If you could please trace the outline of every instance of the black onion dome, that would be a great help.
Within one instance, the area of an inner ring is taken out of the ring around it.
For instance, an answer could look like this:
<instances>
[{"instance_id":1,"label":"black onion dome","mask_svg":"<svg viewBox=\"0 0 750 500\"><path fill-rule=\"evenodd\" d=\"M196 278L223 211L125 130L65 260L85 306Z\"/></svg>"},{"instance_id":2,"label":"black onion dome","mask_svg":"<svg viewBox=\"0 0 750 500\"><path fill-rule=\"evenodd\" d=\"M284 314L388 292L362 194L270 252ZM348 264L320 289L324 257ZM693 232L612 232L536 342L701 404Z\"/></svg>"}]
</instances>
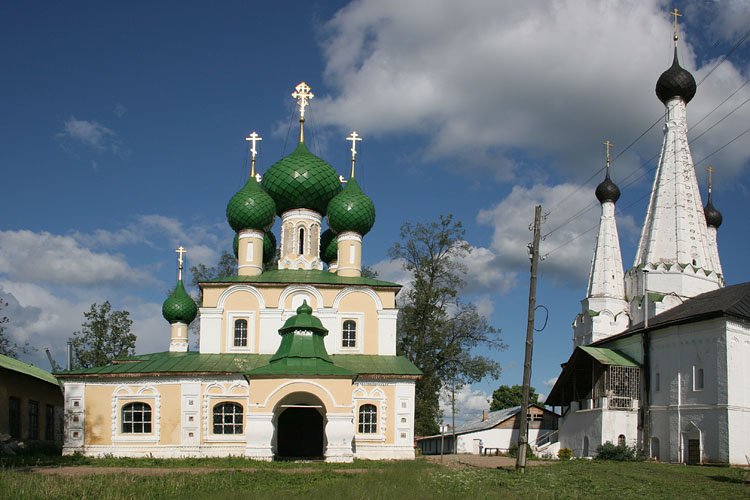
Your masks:
<instances>
[{"instance_id":1,"label":"black onion dome","mask_svg":"<svg viewBox=\"0 0 750 500\"><path fill-rule=\"evenodd\" d=\"M616 203L620 197L621 193L617 185L610 179L609 174L606 177L596 188L595 194L600 203L609 202Z\"/></svg>"},{"instance_id":2,"label":"black onion dome","mask_svg":"<svg viewBox=\"0 0 750 500\"><path fill-rule=\"evenodd\" d=\"M723 215L713 206L710 196L708 202L704 208L704 213L707 225L707 226L716 228L717 229L720 227L723 221Z\"/></svg>"},{"instance_id":3,"label":"black onion dome","mask_svg":"<svg viewBox=\"0 0 750 500\"><path fill-rule=\"evenodd\" d=\"M681 97L686 104L690 102L695 95L697 86L693 75L679 65L677 53L677 49L675 48L673 63L671 67L661 74L657 82L655 90L657 97L665 104L671 99L675 97Z\"/></svg>"}]
</instances>

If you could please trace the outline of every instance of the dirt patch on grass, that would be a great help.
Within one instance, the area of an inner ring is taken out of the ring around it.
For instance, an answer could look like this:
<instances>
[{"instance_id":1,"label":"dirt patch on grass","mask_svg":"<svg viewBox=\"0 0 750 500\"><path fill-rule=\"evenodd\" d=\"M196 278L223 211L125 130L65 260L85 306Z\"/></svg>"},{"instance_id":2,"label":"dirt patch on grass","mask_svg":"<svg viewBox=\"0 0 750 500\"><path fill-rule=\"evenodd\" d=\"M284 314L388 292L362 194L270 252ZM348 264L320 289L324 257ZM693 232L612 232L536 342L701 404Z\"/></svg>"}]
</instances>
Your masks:
<instances>
[{"instance_id":1,"label":"dirt patch on grass","mask_svg":"<svg viewBox=\"0 0 750 500\"><path fill-rule=\"evenodd\" d=\"M514 469L516 464L516 459L511 457L501 456L490 456L466 454L461 454L457 455L444 455L441 462L440 455L430 455L422 457L433 463L440 464L453 468L467 468L467 467ZM528 467L547 465L554 463L550 461L543 461L531 460L526 462Z\"/></svg>"},{"instance_id":2,"label":"dirt patch on grass","mask_svg":"<svg viewBox=\"0 0 750 500\"><path fill-rule=\"evenodd\" d=\"M104 467L82 466L65 466L61 467L53 466L46 467L39 466L14 469L19 472L26 472L34 474L72 476L105 475L116 475L123 474L143 476L159 476L171 474L204 474L218 472L226 472L240 474L271 470L267 468L232 468L210 467L181 467L177 468L157 467ZM316 468L298 467L273 469L274 473L287 474L313 474L318 472L325 471L341 474L361 474L366 472L370 469L324 469Z\"/></svg>"}]
</instances>

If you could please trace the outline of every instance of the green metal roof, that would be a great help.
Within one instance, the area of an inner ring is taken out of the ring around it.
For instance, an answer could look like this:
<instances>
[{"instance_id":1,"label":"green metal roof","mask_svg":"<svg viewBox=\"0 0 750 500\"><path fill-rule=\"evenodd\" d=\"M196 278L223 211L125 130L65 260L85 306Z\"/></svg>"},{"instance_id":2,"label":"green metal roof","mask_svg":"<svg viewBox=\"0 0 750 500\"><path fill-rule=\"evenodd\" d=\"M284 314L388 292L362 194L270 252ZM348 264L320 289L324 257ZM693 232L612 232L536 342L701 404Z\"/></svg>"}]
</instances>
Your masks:
<instances>
[{"instance_id":1,"label":"green metal roof","mask_svg":"<svg viewBox=\"0 0 750 500\"><path fill-rule=\"evenodd\" d=\"M33 377L58 386L58 380L50 373L44 370L34 366L4 355L0 355L0 368L2 368Z\"/></svg>"},{"instance_id":2,"label":"green metal roof","mask_svg":"<svg viewBox=\"0 0 750 500\"><path fill-rule=\"evenodd\" d=\"M638 367L639 365L634 361L615 351L610 349L585 346L579 346L579 348L588 354L601 364L620 366L629 366Z\"/></svg>"},{"instance_id":3,"label":"green metal roof","mask_svg":"<svg viewBox=\"0 0 750 500\"><path fill-rule=\"evenodd\" d=\"M161 352L156 353L132 356L120 359L113 364L97 367L58 372L55 374L62 378L82 376L111 376L115 375L132 376L147 374L168 376L172 374L191 373L219 373L246 374L257 368L267 366L271 356L270 354L236 354L232 353L214 354L202 354L195 352ZM398 356L360 355L337 354L330 357L335 367L357 375L372 375L419 376L422 372L406 358Z\"/></svg>"},{"instance_id":4,"label":"green metal roof","mask_svg":"<svg viewBox=\"0 0 750 500\"><path fill-rule=\"evenodd\" d=\"M257 276L231 276L218 278L201 282L201 284L216 283L257 283L280 284L292 283L297 284L321 284L344 285L357 285L377 287L402 287L399 284L386 281L363 277L344 277L327 271L317 270L291 270L287 269L283 270L274 269L268 270Z\"/></svg>"}]
</instances>

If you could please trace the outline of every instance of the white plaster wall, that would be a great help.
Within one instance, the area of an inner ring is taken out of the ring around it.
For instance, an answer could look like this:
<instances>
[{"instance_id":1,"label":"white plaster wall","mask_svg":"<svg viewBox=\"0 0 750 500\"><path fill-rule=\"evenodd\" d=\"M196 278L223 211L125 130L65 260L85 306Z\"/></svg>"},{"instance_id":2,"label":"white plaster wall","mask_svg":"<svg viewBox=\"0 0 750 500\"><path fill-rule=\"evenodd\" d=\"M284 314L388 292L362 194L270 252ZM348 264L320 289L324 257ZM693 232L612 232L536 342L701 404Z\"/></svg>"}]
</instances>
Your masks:
<instances>
[{"instance_id":1,"label":"white plaster wall","mask_svg":"<svg viewBox=\"0 0 750 500\"><path fill-rule=\"evenodd\" d=\"M571 408L564 416L559 419L559 439L561 448L568 448L572 450L575 457L583 457L583 447L584 437L588 435L589 441L589 452L588 456L593 456L598 445L602 443L602 409L582 410L576 410L577 403L573 402Z\"/></svg>"},{"instance_id":2,"label":"white plaster wall","mask_svg":"<svg viewBox=\"0 0 750 500\"><path fill-rule=\"evenodd\" d=\"M511 446L516 445L518 441L519 429L496 428L463 434L457 436L457 453L475 453L474 446L474 440L481 439L483 448L499 448L503 451L507 451ZM528 443L534 443L539 436L552 431L552 429L528 429Z\"/></svg>"},{"instance_id":3,"label":"white plaster wall","mask_svg":"<svg viewBox=\"0 0 750 500\"><path fill-rule=\"evenodd\" d=\"M727 427L729 446L728 454L730 463L735 464L747 464L745 454L750 454L750 328L746 325L734 322L727 322L727 386L728 420Z\"/></svg>"}]
</instances>

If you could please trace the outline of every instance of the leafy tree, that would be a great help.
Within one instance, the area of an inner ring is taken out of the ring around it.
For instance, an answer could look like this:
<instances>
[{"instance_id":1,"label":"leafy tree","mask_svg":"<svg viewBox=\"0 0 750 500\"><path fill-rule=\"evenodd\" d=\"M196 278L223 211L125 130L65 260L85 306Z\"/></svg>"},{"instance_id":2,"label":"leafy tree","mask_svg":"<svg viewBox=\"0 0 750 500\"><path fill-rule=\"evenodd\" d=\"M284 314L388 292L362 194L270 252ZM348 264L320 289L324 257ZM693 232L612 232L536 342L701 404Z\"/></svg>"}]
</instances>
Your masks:
<instances>
[{"instance_id":1,"label":"leafy tree","mask_svg":"<svg viewBox=\"0 0 750 500\"><path fill-rule=\"evenodd\" d=\"M6 316L2 316L0 319L0 354L11 357L16 358L18 354L17 351L17 345L13 342L10 339L5 332L6 326L10 319ZM0 300L0 307L4 308L8 306L8 303L1 299Z\"/></svg>"},{"instance_id":2,"label":"leafy tree","mask_svg":"<svg viewBox=\"0 0 750 500\"><path fill-rule=\"evenodd\" d=\"M493 392L492 399L490 406L490 411L495 411L522 405L522 400L523 386L518 384L513 386L502 385ZM529 403L536 403L540 397L536 392L534 387L532 386L529 393Z\"/></svg>"},{"instance_id":3,"label":"leafy tree","mask_svg":"<svg viewBox=\"0 0 750 500\"><path fill-rule=\"evenodd\" d=\"M367 278L377 279L379 275L378 271L373 268L373 267L366 265L364 265L361 270L361 276Z\"/></svg>"},{"instance_id":4,"label":"leafy tree","mask_svg":"<svg viewBox=\"0 0 750 500\"><path fill-rule=\"evenodd\" d=\"M136 335L130 332L132 324L128 311L112 311L110 301L105 301L102 305L92 304L90 310L84 313L85 319L80 331L76 331L71 341L77 367L87 368L109 364L115 358L134 354Z\"/></svg>"},{"instance_id":5,"label":"leafy tree","mask_svg":"<svg viewBox=\"0 0 750 500\"><path fill-rule=\"evenodd\" d=\"M233 276L237 274L237 261L234 255L225 250L220 257L216 266L209 267L201 263L189 268L191 275L191 285L196 288L200 282L206 281L217 278L224 277Z\"/></svg>"},{"instance_id":6,"label":"leafy tree","mask_svg":"<svg viewBox=\"0 0 750 500\"><path fill-rule=\"evenodd\" d=\"M475 347L505 348L498 331L477 310L475 305L461 300L460 293L465 286L466 267L462 261L470 253L471 247L464 239L464 228L449 215L427 224L406 223L401 227L400 240L389 250L390 258L403 260L404 269L411 273L412 279L403 299L398 325L397 346L399 354L404 355L423 371L423 377L416 382L415 433L422 435L436 434L438 430L440 388L449 383L472 383L488 376L498 376L500 369L497 363L483 356L472 354Z\"/></svg>"}]
</instances>

